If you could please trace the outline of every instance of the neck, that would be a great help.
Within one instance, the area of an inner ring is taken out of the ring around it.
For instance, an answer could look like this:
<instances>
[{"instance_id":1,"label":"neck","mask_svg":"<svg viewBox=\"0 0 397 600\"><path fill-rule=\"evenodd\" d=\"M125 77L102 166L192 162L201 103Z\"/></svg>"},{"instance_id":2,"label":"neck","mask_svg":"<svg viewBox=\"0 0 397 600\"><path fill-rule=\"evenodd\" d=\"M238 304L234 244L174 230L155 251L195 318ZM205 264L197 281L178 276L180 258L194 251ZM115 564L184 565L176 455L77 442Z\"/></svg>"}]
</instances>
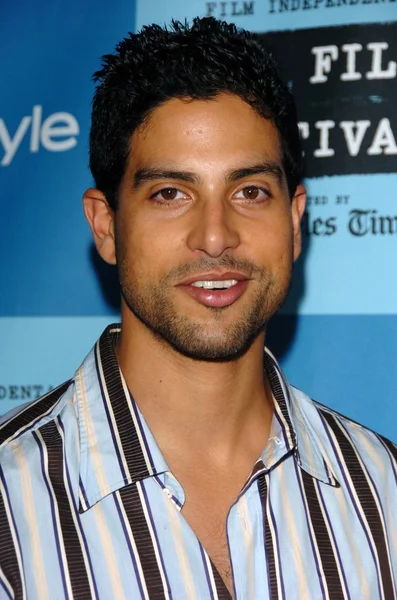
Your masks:
<instances>
[{"instance_id":1,"label":"neck","mask_svg":"<svg viewBox=\"0 0 397 600\"><path fill-rule=\"evenodd\" d=\"M121 370L128 386L144 417L161 447L177 444L179 449L187 448L190 453L196 449L211 447L220 461L229 460L242 444L256 440L258 454L266 443L272 417L273 407L271 391L263 370L263 356L264 334L259 336L244 355L234 361L226 362L199 361L183 356L164 342L157 340L147 328L131 314L123 319L122 329L116 352Z\"/></svg>"}]
</instances>

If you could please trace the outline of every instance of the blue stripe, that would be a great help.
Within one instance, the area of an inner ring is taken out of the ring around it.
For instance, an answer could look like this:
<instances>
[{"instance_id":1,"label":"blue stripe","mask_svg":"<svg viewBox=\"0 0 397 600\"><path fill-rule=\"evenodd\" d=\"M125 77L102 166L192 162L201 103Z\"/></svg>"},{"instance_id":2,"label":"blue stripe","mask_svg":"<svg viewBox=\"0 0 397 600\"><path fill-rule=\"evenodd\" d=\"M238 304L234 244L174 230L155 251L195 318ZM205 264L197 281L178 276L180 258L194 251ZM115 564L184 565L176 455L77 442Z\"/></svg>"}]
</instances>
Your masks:
<instances>
[{"instance_id":1,"label":"blue stripe","mask_svg":"<svg viewBox=\"0 0 397 600\"><path fill-rule=\"evenodd\" d=\"M183 505L182 504L176 496L171 492L171 498L174 503L181 509ZM158 475L155 475L153 476L163 491L164 489L165 491L166 487L164 483L163 483Z\"/></svg>"},{"instance_id":2,"label":"blue stripe","mask_svg":"<svg viewBox=\"0 0 397 600\"><path fill-rule=\"evenodd\" d=\"M129 534L126 526L125 521L120 504L121 500L117 491L113 496L116 507L120 520L125 537L126 542L129 549L130 555L134 570L140 593L142 599L144 597L144 593L137 564L135 557L134 551L131 544Z\"/></svg>"},{"instance_id":3,"label":"blue stripe","mask_svg":"<svg viewBox=\"0 0 397 600\"><path fill-rule=\"evenodd\" d=\"M166 581L169 595L172 600L171 587L168 578L161 550L157 533L156 528L155 522L153 518L152 512L146 491L144 482L143 481L141 487L145 500L146 506L156 541L157 546L163 571Z\"/></svg>"},{"instance_id":4,"label":"blue stripe","mask_svg":"<svg viewBox=\"0 0 397 600\"><path fill-rule=\"evenodd\" d=\"M202 545L199 540L197 540L198 542L199 548L203 563L203 565L205 573L211 600L215 600L215 598L212 590L212 586L211 579L209 574L208 567L206 559L206 555L202 546Z\"/></svg>"},{"instance_id":5,"label":"blue stripe","mask_svg":"<svg viewBox=\"0 0 397 600\"><path fill-rule=\"evenodd\" d=\"M0 582L1 586L4 590L7 595L7 596L10 600L14 600L12 595L11 597L7 587L6 586L5 582L3 582L2 578L0 578Z\"/></svg>"},{"instance_id":6,"label":"blue stripe","mask_svg":"<svg viewBox=\"0 0 397 600\"><path fill-rule=\"evenodd\" d=\"M80 491L85 503L88 508L89 504L86 493L85 488L82 481L81 476L79 476L79 491Z\"/></svg>"}]
</instances>

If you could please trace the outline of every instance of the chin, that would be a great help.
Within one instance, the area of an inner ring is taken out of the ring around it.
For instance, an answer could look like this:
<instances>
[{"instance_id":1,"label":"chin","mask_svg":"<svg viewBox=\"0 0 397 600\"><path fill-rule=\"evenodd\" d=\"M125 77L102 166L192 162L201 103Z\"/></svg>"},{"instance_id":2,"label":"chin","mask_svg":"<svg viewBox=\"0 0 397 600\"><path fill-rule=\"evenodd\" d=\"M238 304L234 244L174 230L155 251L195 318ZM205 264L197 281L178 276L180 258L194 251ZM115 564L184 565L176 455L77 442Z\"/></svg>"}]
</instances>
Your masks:
<instances>
[{"instance_id":1,"label":"chin","mask_svg":"<svg viewBox=\"0 0 397 600\"><path fill-rule=\"evenodd\" d=\"M195 334L188 337L182 336L159 336L162 342L171 346L175 351L184 356L197 361L210 362L233 362L240 358L247 353L254 342L265 329L265 323L259 328L252 333L244 336L238 335L232 335L214 336L207 332L202 331L199 325L195 328Z\"/></svg>"}]
</instances>

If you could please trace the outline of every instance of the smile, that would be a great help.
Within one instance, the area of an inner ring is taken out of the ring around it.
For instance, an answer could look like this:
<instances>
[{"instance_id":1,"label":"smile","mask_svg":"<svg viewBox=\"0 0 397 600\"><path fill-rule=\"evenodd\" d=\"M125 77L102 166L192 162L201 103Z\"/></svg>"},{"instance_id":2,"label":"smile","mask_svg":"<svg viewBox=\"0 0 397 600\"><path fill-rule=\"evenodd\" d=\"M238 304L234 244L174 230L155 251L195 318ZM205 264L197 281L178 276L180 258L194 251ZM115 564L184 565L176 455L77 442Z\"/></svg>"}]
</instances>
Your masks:
<instances>
[{"instance_id":1,"label":"smile","mask_svg":"<svg viewBox=\"0 0 397 600\"><path fill-rule=\"evenodd\" d=\"M222 289L227 289L237 284L239 282L235 279L231 279L229 280L205 281L196 281L191 283L192 286L199 288L203 288L207 290Z\"/></svg>"},{"instance_id":2,"label":"smile","mask_svg":"<svg viewBox=\"0 0 397 600\"><path fill-rule=\"evenodd\" d=\"M195 280L187 284L183 284L180 288L197 302L205 306L213 308L224 308L233 304L242 296L246 289L249 282L248 278L244 280L230 279L219 280L210 278L212 279Z\"/></svg>"}]
</instances>

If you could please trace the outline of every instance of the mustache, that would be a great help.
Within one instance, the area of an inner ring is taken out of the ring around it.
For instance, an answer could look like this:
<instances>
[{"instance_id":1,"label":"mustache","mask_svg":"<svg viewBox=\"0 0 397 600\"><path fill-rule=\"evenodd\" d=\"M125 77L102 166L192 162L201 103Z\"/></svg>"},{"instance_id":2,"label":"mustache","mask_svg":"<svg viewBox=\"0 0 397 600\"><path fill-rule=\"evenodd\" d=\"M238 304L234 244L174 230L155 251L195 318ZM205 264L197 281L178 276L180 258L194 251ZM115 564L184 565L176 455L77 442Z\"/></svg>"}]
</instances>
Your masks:
<instances>
[{"instance_id":1,"label":"mustache","mask_svg":"<svg viewBox=\"0 0 397 600\"><path fill-rule=\"evenodd\" d=\"M236 270L244 274L249 278L255 275L263 276L266 275L266 270L258 266L254 263L245 259L241 259L231 256L226 255L216 259L201 258L193 262L180 265L173 268L164 276L163 281L177 280L198 274L202 272L214 270L221 268L225 269Z\"/></svg>"}]
</instances>

